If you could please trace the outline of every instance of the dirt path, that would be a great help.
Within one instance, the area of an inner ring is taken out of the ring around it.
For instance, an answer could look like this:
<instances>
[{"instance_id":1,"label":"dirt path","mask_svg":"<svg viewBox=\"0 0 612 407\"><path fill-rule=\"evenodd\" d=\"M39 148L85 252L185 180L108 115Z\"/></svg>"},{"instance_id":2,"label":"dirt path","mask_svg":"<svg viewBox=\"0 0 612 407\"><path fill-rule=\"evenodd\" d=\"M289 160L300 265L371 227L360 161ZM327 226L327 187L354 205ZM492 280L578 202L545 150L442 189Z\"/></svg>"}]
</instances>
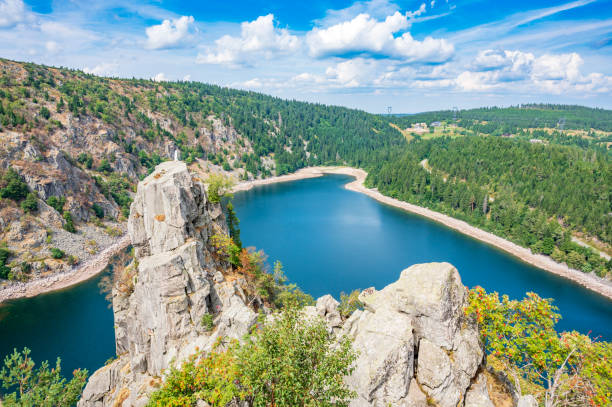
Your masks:
<instances>
[{"instance_id":1,"label":"dirt path","mask_svg":"<svg viewBox=\"0 0 612 407\"><path fill-rule=\"evenodd\" d=\"M349 183L344 186L350 190L366 194L380 202L423 216L505 251L522 260L539 268L571 280L612 300L612 284L591 274L587 274L556 262L547 256L532 253L530 250L498 236L475 227L465 222L435 211L382 195L375 189L368 189L363 185L367 174L364 170L347 167L309 167L288 175L260 180L249 181L243 182L235 186L234 191L248 190L256 186L322 176L326 174L342 174L354 176L356 180Z\"/></svg>"},{"instance_id":2,"label":"dirt path","mask_svg":"<svg viewBox=\"0 0 612 407\"><path fill-rule=\"evenodd\" d=\"M24 283L19 283L10 285L4 288L0 289L0 303L8 300L27 297L32 297L44 293L63 289L90 279L100 273L107 265L109 261L115 254L124 249L130 244L130 237L126 234L113 244L102 251L96 256L85 263L76 267L71 270Z\"/></svg>"}]
</instances>

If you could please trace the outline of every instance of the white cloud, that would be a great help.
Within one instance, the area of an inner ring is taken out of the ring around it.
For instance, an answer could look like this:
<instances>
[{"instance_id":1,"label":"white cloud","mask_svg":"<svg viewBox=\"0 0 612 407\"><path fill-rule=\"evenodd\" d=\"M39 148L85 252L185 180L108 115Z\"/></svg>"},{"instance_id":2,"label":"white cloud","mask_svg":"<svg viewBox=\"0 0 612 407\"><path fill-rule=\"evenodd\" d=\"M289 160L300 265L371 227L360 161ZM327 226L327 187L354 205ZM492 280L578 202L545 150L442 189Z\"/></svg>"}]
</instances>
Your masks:
<instances>
[{"instance_id":1,"label":"white cloud","mask_svg":"<svg viewBox=\"0 0 612 407\"><path fill-rule=\"evenodd\" d=\"M583 61L580 55L576 53L535 55L531 53L514 50L495 51L491 50L480 51L475 59L470 70L465 71L458 75L456 82L458 88L467 91L477 91L495 88L510 90L516 90L517 86L523 86L527 91L537 89L544 92L556 94L573 91L607 92L612 85L612 77L599 73L592 73L584 76L581 72Z\"/></svg>"},{"instance_id":2,"label":"white cloud","mask_svg":"<svg viewBox=\"0 0 612 407\"><path fill-rule=\"evenodd\" d=\"M110 76L117 74L118 65L117 63L109 62L104 62L97 65L92 68L86 67L82 70L86 73L101 76L105 76L103 75Z\"/></svg>"},{"instance_id":3,"label":"white cloud","mask_svg":"<svg viewBox=\"0 0 612 407\"><path fill-rule=\"evenodd\" d=\"M408 31L399 36L394 36L410 27L409 17L398 12L394 14L386 17L383 21L379 21L367 14L360 14L351 20L340 23L324 29L315 28L306 36L311 56L316 57L358 55L395 58L408 62L442 62L449 59L454 51L454 46L443 39L427 37L422 41L415 40Z\"/></svg>"},{"instance_id":4,"label":"white cloud","mask_svg":"<svg viewBox=\"0 0 612 407\"><path fill-rule=\"evenodd\" d=\"M241 36L237 37L226 35L215 41L216 47L204 54L199 54L196 61L199 63L212 64L238 65L251 62L255 57L263 57L269 59L274 55L280 53L285 53L297 50L301 44L297 36L291 35L287 29L279 29L274 26L274 17L272 13L267 15L258 17L255 21L248 22L241 23Z\"/></svg>"},{"instance_id":5,"label":"white cloud","mask_svg":"<svg viewBox=\"0 0 612 407\"><path fill-rule=\"evenodd\" d=\"M372 60L360 58L354 59L342 62L333 67L328 67L325 72L331 83L345 87L356 87L369 85L378 68L378 63Z\"/></svg>"},{"instance_id":6,"label":"white cloud","mask_svg":"<svg viewBox=\"0 0 612 407\"><path fill-rule=\"evenodd\" d=\"M56 53L60 51L62 49L61 48L57 42L53 41L47 41L45 44L45 49L50 53Z\"/></svg>"},{"instance_id":7,"label":"white cloud","mask_svg":"<svg viewBox=\"0 0 612 407\"><path fill-rule=\"evenodd\" d=\"M192 75L188 74L183 77L183 81L191 81L191 76Z\"/></svg>"},{"instance_id":8,"label":"white cloud","mask_svg":"<svg viewBox=\"0 0 612 407\"><path fill-rule=\"evenodd\" d=\"M195 29L193 16L181 16L180 18L171 20L166 19L160 24L146 28L146 33L147 37L146 48L151 49L162 49L175 48L187 45L193 39L193 33Z\"/></svg>"},{"instance_id":9,"label":"white cloud","mask_svg":"<svg viewBox=\"0 0 612 407\"><path fill-rule=\"evenodd\" d=\"M420 8L413 12L408 12L406 13L407 17L412 18L417 17L426 12L426 5L427 4L423 3L418 7ZM432 6L433 8L433 3Z\"/></svg>"},{"instance_id":10,"label":"white cloud","mask_svg":"<svg viewBox=\"0 0 612 407\"><path fill-rule=\"evenodd\" d=\"M23 0L0 0L0 28L4 28L11 27L26 20L27 12Z\"/></svg>"},{"instance_id":11,"label":"white cloud","mask_svg":"<svg viewBox=\"0 0 612 407\"><path fill-rule=\"evenodd\" d=\"M154 81L158 82L167 81L169 80L163 72L161 72L157 74L151 79Z\"/></svg>"}]
</instances>

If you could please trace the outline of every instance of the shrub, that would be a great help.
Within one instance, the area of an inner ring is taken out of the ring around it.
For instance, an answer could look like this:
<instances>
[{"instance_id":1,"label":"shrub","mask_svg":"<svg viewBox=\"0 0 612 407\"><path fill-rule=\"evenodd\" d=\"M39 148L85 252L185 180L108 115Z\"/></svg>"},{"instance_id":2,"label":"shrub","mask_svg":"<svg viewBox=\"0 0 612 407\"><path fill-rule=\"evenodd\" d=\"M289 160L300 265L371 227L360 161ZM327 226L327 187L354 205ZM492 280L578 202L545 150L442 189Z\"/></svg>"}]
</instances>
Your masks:
<instances>
[{"instance_id":1,"label":"shrub","mask_svg":"<svg viewBox=\"0 0 612 407\"><path fill-rule=\"evenodd\" d=\"M51 248L50 250L51 254L54 259L61 259L64 257L65 253L61 250L58 248Z\"/></svg>"},{"instance_id":2,"label":"shrub","mask_svg":"<svg viewBox=\"0 0 612 407\"><path fill-rule=\"evenodd\" d=\"M0 372L0 382L5 389L12 390L15 392L3 395L2 403L7 407L36 406L68 406L75 405L79 399L87 378L87 370L76 369L73 373L73 377L68 381L62 374L59 357L54 368L50 368L47 361L42 362L38 370L30 357L30 351L27 347L21 352L14 350L13 354L7 356L4 361L4 366Z\"/></svg>"},{"instance_id":3,"label":"shrub","mask_svg":"<svg viewBox=\"0 0 612 407\"><path fill-rule=\"evenodd\" d=\"M27 194L26 199L22 201L20 205L23 210L27 213L34 212L38 210L38 198L36 194L37 193L31 192Z\"/></svg>"},{"instance_id":4,"label":"shrub","mask_svg":"<svg viewBox=\"0 0 612 407\"><path fill-rule=\"evenodd\" d=\"M104 218L104 211L102 207L96 203L93 203L92 208L97 218L101 219Z\"/></svg>"},{"instance_id":5,"label":"shrub","mask_svg":"<svg viewBox=\"0 0 612 407\"><path fill-rule=\"evenodd\" d=\"M99 166L97 167L97 171L102 172L112 172L112 168L110 165L109 161L106 159L102 159Z\"/></svg>"},{"instance_id":6,"label":"shrub","mask_svg":"<svg viewBox=\"0 0 612 407\"><path fill-rule=\"evenodd\" d=\"M5 173L2 178L2 188L0 188L0 197L5 198L11 199L15 201L19 201L25 198L28 193L28 187L27 185L13 168L9 168Z\"/></svg>"},{"instance_id":7,"label":"shrub","mask_svg":"<svg viewBox=\"0 0 612 407\"><path fill-rule=\"evenodd\" d=\"M65 204L66 200L66 198L64 197L60 197L52 196L48 198L47 203L47 204L55 209L58 213L63 214L63 208Z\"/></svg>"},{"instance_id":8,"label":"shrub","mask_svg":"<svg viewBox=\"0 0 612 407\"><path fill-rule=\"evenodd\" d=\"M8 279L10 272L11 274L11 270L10 268L6 266L8 259L12 254L10 250L5 247L0 247L0 278L3 279Z\"/></svg>"},{"instance_id":9,"label":"shrub","mask_svg":"<svg viewBox=\"0 0 612 407\"><path fill-rule=\"evenodd\" d=\"M49 109L44 106L40 108L40 114L43 118L48 120L50 118L51 114L49 110Z\"/></svg>"},{"instance_id":10,"label":"shrub","mask_svg":"<svg viewBox=\"0 0 612 407\"><path fill-rule=\"evenodd\" d=\"M358 299L360 292L359 290L354 290L348 295L343 292L340 295L340 304L338 308L340 313L343 318L347 318L356 310L363 308L363 303Z\"/></svg>"},{"instance_id":11,"label":"shrub","mask_svg":"<svg viewBox=\"0 0 612 407\"><path fill-rule=\"evenodd\" d=\"M65 221L63 228L67 231L71 233L75 233L76 231L70 212L64 212L63 217Z\"/></svg>"},{"instance_id":12,"label":"shrub","mask_svg":"<svg viewBox=\"0 0 612 407\"><path fill-rule=\"evenodd\" d=\"M201 324L205 329L208 332L212 331L212 330L214 326L213 315L208 313L202 316L201 320Z\"/></svg>"},{"instance_id":13,"label":"shrub","mask_svg":"<svg viewBox=\"0 0 612 407\"><path fill-rule=\"evenodd\" d=\"M206 183L208 184L208 198L210 202L214 203L218 203L225 194L230 190L233 185L233 181L231 179L220 174L213 174L207 179Z\"/></svg>"}]
</instances>

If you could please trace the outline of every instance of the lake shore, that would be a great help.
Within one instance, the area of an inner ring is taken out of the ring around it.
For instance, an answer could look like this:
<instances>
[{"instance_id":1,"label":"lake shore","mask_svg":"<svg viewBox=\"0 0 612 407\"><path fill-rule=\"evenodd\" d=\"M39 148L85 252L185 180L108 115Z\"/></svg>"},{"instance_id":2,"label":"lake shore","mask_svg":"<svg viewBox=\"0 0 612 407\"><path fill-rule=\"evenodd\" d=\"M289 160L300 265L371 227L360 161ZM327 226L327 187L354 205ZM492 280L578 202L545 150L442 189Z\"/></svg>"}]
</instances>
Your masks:
<instances>
[{"instance_id":1,"label":"lake shore","mask_svg":"<svg viewBox=\"0 0 612 407\"><path fill-rule=\"evenodd\" d=\"M242 182L233 187L232 192L245 191L258 186L318 177L328 174L339 174L353 176L355 180L345 185L347 189L365 194L378 201L422 216L435 221L469 236L498 248L534 266L570 280L612 300L612 285L598 277L570 268L564 264L558 263L548 256L533 253L528 249L520 246L510 241L471 225L466 222L438 212L383 195L375 189L366 188L364 182L367 174L364 170L348 167L308 167L291 174L264 179Z\"/></svg>"},{"instance_id":2,"label":"lake shore","mask_svg":"<svg viewBox=\"0 0 612 407\"><path fill-rule=\"evenodd\" d=\"M102 251L95 257L84 264L76 267L71 270L31 281L27 282L12 284L4 288L0 289L0 304L5 301L21 298L27 298L54 291L61 290L88 280L103 271L112 257L121 250L125 249L130 243L130 237L126 234L113 244Z\"/></svg>"}]
</instances>

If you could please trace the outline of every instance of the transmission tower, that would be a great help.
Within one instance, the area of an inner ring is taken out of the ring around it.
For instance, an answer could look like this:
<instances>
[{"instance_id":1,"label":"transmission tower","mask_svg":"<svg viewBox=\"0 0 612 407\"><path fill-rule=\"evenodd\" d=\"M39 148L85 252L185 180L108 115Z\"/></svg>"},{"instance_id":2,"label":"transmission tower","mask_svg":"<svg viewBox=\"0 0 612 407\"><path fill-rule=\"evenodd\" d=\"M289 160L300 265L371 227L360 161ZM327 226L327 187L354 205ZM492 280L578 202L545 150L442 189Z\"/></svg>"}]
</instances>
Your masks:
<instances>
[{"instance_id":1,"label":"transmission tower","mask_svg":"<svg viewBox=\"0 0 612 407\"><path fill-rule=\"evenodd\" d=\"M458 108L456 106L454 107L453 108L453 121L457 121Z\"/></svg>"},{"instance_id":2,"label":"transmission tower","mask_svg":"<svg viewBox=\"0 0 612 407\"><path fill-rule=\"evenodd\" d=\"M391 115L392 109L391 105L390 107L389 105L387 108L387 114L390 115Z\"/></svg>"}]
</instances>

